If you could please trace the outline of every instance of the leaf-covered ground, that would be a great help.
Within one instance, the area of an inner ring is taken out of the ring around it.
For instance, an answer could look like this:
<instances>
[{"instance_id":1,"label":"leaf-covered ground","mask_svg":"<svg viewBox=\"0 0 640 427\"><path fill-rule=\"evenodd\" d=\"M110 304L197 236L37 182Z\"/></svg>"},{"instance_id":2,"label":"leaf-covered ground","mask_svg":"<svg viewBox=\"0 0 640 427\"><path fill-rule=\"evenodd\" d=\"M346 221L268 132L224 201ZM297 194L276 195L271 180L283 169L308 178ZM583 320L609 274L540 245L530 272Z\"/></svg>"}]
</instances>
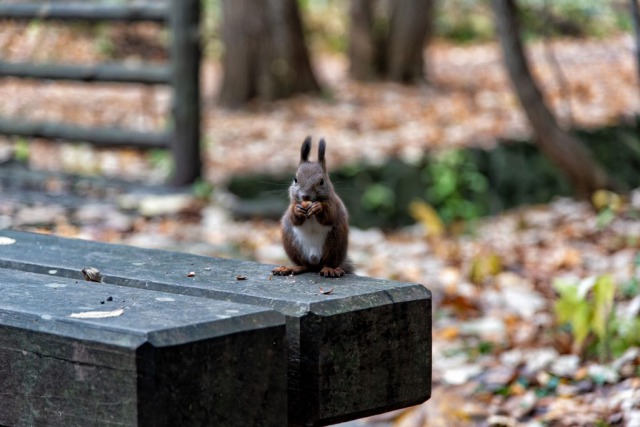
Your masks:
<instances>
[{"instance_id":1,"label":"leaf-covered ground","mask_svg":"<svg viewBox=\"0 0 640 427\"><path fill-rule=\"evenodd\" d=\"M591 426L596 425L640 425L640 331L634 330L640 309L640 194L636 191L626 200L602 193L597 213L585 203L561 198L545 206L526 207L478 222L467 235L434 234L434 223L427 215L411 227L391 232L351 229L351 253L360 274L425 284L434 295L433 397L423 405L373 419L400 426L515 425ZM225 111L207 100L204 118L208 181L220 185L233 173L294 170L300 143L307 134L328 138L330 166L364 160L379 162L391 155L414 159L430 148L495 144L499 139L528 136L529 130L502 69L497 44L462 47L436 43L429 51L430 84L416 89L392 84L357 84L345 79L346 65L341 57L325 57L315 65L328 88L321 98L305 96L272 104L255 103L243 111ZM253 260L275 264L286 263L276 222L261 220L237 221L229 216L227 194L216 188L209 202L187 194L143 194L122 186L97 184L54 176L38 178L26 192L8 185L18 174L11 171L0 180L3 200L0 206L0 226L113 242ZM569 83L562 86L540 43L530 53L547 96L564 123L585 126L613 124L640 111L640 97L633 63L631 38L625 35L607 40L553 42L553 50ZM117 125L143 130L158 129L164 122L170 94L167 89L105 84L88 90L77 84L30 83L9 79L0 81L0 115L92 125ZM161 163L132 151L119 152L37 142L29 147L29 163L36 168L107 173L113 175L162 179ZM57 60L95 61L102 58L79 39L68 49L71 36L60 29L56 37L46 37L32 29L22 38L4 28L0 33L0 51L10 60L21 60L26 49L39 60L50 60L53 51ZM573 329L558 321L560 289L566 294L564 305L584 311L586 318L576 318ZM207 99L213 96L220 72L215 64L206 64L203 74ZM5 157L11 156L14 144L0 143ZM587 336L577 346L575 332L587 328ZM613 291L612 301L600 289ZM274 194L286 193L286 189L274 189Z\"/></svg>"},{"instance_id":2,"label":"leaf-covered ground","mask_svg":"<svg viewBox=\"0 0 640 427\"><path fill-rule=\"evenodd\" d=\"M379 163L392 154L411 161L430 149L473 145L490 146L502 139L529 137L530 130L515 98L501 63L501 54L497 44L458 46L438 41L427 52L429 84L417 88L388 83L362 84L347 80L347 64L344 57L323 55L315 60L315 68L326 89L320 96L300 96L295 99L273 103L252 103L247 110L231 111L218 108L214 101L220 79L219 66L213 62L206 62L202 73L204 104L204 137L206 148L206 178L213 183L223 183L232 173L289 171L295 164L294 154L306 135L325 136L329 145L328 157L331 167L365 160ZM640 109L632 39L628 34L602 40L563 40L532 45L529 53L536 77L540 80L546 98L565 126L588 127L610 125L633 118ZM109 125L144 131L160 130L167 120L171 94L168 88L115 84L88 85L75 83L21 81L17 79L1 79L0 94L7 102L0 103L0 116L19 119L58 120L81 125ZM7 61L68 62L90 63L105 59L104 53L65 26L50 34L45 27L7 27L0 28L0 52ZM148 177L149 161L133 152L117 156L106 150L92 151L82 146L64 146L64 150L52 150L37 143L29 160L35 167L98 172L121 176L123 172L133 177ZM137 56L124 56L127 61L140 61Z\"/></svg>"}]
</instances>

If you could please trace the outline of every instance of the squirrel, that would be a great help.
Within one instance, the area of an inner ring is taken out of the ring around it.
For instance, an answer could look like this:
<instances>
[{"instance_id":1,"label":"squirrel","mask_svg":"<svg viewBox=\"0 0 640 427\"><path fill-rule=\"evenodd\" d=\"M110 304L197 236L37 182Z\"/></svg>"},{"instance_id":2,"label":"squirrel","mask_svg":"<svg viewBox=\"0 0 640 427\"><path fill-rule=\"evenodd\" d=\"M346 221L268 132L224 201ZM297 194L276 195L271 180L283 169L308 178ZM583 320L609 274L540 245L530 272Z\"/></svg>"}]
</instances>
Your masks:
<instances>
[{"instance_id":1,"label":"squirrel","mask_svg":"<svg viewBox=\"0 0 640 427\"><path fill-rule=\"evenodd\" d=\"M281 228L284 248L291 261L296 265L292 267L281 266L272 270L273 275L295 275L310 271L316 272L325 277L341 277L345 274L353 272L353 267L347 257L349 227L348 222L348 212L344 204L335 191L327 173L325 158L326 144L324 138L319 141L317 162L308 161L312 145L311 137L307 137L302 144L300 162L295 176L289 190L290 203L281 220Z\"/></svg>"}]
</instances>

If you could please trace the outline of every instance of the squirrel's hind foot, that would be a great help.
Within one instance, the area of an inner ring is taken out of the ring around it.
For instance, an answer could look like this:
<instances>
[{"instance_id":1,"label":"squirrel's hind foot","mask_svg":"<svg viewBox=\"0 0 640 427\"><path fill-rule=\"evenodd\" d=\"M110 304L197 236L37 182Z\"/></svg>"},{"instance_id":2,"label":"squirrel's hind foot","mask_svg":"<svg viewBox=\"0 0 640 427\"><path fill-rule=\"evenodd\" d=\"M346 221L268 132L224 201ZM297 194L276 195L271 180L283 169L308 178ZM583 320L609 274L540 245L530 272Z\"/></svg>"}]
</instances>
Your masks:
<instances>
[{"instance_id":1,"label":"squirrel's hind foot","mask_svg":"<svg viewBox=\"0 0 640 427\"><path fill-rule=\"evenodd\" d=\"M345 272L342 268L338 267L337 268L333 268L325 266L320 270L319 274L324 277L335 278L344 276Z\"/></svg>"}]
</instances>

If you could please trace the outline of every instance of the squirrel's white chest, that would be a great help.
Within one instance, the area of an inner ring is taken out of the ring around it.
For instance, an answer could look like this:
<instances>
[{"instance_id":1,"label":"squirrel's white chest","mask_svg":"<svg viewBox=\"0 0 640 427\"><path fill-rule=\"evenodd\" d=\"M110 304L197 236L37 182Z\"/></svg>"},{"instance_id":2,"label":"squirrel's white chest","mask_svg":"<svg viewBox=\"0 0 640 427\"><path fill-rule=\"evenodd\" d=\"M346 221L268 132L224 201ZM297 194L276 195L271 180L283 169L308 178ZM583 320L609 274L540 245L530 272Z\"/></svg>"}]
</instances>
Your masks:
<instances>
[{"instance_id":1,"label":"squirrel's white chest","mask_svg":"<svg viewBox=\"0 0 640 427\"><path fill-rule=\"evenodd\" d=\"M324 244L327 236L332 227L321 225L314 216L311 218L306 220L302 225L293 227L293 232L297 244L301 250L305 259L312 264L318 264L322 258Z\"/></svg>"}]
</instances>

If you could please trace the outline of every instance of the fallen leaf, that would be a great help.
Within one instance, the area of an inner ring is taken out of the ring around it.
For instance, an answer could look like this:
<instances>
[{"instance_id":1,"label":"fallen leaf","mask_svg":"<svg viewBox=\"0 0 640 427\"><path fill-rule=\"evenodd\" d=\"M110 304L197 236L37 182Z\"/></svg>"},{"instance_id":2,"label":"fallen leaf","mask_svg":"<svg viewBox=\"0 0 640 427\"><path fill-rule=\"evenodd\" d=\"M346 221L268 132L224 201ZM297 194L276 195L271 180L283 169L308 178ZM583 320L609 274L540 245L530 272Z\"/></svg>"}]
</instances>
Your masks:
<instances>
[{"instance_id":1,"label":"fallen leaf","mask_svg":"<svg viewBox=\"0 0 640 427\"><path fill-rule=\"evenodd\" d=\"M624 205L624 200L620 195L610 191L601 189L596 191L592 196L591 200L596 209L601 210L608 208L615 212L620 212Z\"/></svg>"},{"instance_id":2,"label":"fallen leaf","mask_svg":"<svg viewBox=\"0 0 640 427\"><path fill-rule=\"evenodd\" d=\"M459 328L458 326L451 326L447 327L443 327L436 331L434 331L434 334L440 339L447 340L451 340L459 337L460 333Z\"/></svg>"},{"instance_id":3,"label":"fallen leaf","mask_svg":"<svg viewBox=\"0 0 640 427\"><path fill-rule=\"evenodd\" d=\"M442 375L442 380L446 383L450 385L459 385L463 384L473 377L481 373L483 369L480 365L476 364L464 364L466 365L457 366L450 368L444 369Z\"/></svg>"},{"instance_id":4,"label":"fallen leaf","mask_svg":"<svg viewBox=\"0 0 640 427\"><path fill-rule=\"evenodd\" d=\"M122 315L124 311L124 307L116 310L110 311L93 311L76 313L72 313L69 317L73 318L86 319L98 319L103 318L116 317Z\"/></svg>"},{"instance_id":5,"label":"fallen leaf","mask_svg":"<svg viewBox=\"0 0 640 427\"><path fill-rule=\"evenodd\" d=\"M423 225L425 233L428 236L439 237L443 235L445 230L445 227L436 210L430 205L420 200L415 200L409 204L409 211L412 217L418 221Z\"/></svg>"},{"instance_id":6,"label":"fallen leaf","mask_svg":"<svg viewBox=\"0 0 640 427\"><path fill-rule=\"evenodd\" d=\"M0 236L0 245L11 245L16 243L16 240L8 237L2 236Z\"/></svg>"},{"instance_id":7,"label":"fallen leaf","mask_svg":"<svg viewBox=\"0 0 640 427\"><path fill-rule=\"evenodd\" d=\"M319 287L320 293L326 295L332 294L334 290L334 287L332 287L328 289L325 290L323 287Z\"/></svg>"},{"instance_id":8,"label":"fallen leaf","mask_svg":"<svg viewBox=\"0 0 640 427\"><path fill-rule=\"evenodd\" d=\"M469 277L472 283L479 284L483 283L487 279L496 275L503 271L503 262L500 256L496 253L490 252L492 253L483 253L476 256L472 261Z\"/></svg>"},{"instance_id":9,"label":"fallen leaf","mask_svg":"<svg viewBox=\"0 0 640 427\"><path fill-rule=\"evenodd\" d=\"M514 427L518 425L517 420L513 417L506 415L499 415L495 414L490 416L487 420L488 425L493 426L497 426Z\"/></svg>"}]
</instances>

